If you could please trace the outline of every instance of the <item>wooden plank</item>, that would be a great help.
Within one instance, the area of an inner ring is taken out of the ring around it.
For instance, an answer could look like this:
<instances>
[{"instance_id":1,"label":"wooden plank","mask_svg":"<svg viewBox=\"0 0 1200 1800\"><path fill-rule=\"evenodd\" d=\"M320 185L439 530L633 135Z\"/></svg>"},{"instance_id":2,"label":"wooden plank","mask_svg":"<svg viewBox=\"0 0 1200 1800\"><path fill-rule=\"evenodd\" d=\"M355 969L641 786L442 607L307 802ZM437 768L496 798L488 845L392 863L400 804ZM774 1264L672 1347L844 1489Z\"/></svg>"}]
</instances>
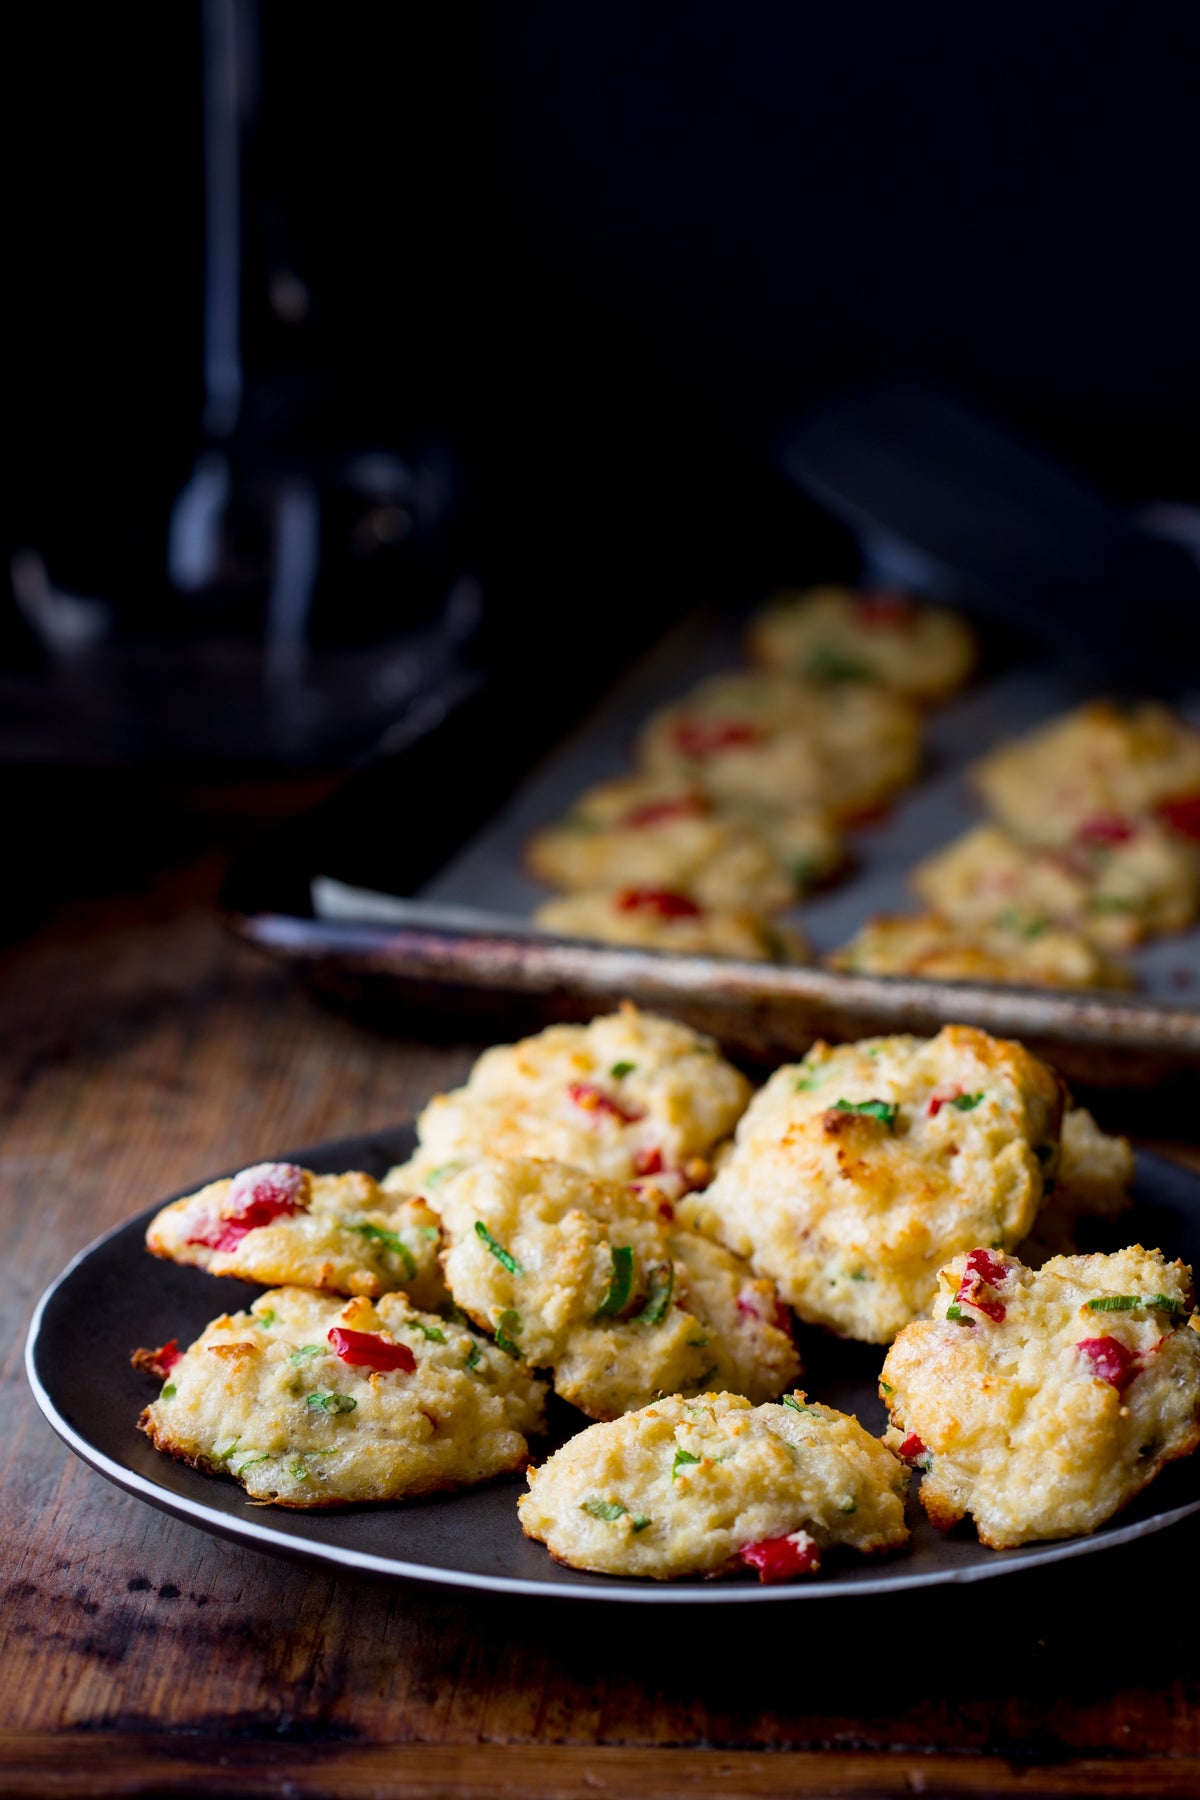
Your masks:
<instances>
[{"instance_id":1,"label":"wooden plank","mask_svg":"<svg viewBox=\"0 0 1200 1800\"><path fill-rule=\"evenodd\" d=\"M280 1792L347 1794L394 1792L398 1765L414 1794L677 1792L691 1782L720 1793L902 1792L911 1775L932 1792L1087 1792L1195 1792L1200 1745L1200 1648L1182 1606L1159 1609L1152 1632L1097 1634L1097 1597L1110 1593L1112 1559L1083 1562L979 1590L834 1607L774 1608L753 1626L700 1626L672 1611L631 1620L623 1609L500 1599L320 1574L211 1539L120 1494L69 1456L36 1413L19 1364L25 1322L42 1285L93 1235L148 1201L222 1167L316 1139L397 1123L465 1071L477 1046L392 1039L318 1008L278 970L223 935L209 909L219 869L201 863L138 894L85 903L0 962L0 1094L3 1284L0 1288L0 1522L6 1554L0 1572L0 1714L7 1793ZM1187 1526L1119 1553L1122 1594L1171 1595L1200 1550L1200 1529Z\"/></svg>"},{"instance_id":2,"label":"wooden plank","mask_svg":"<svg viewBox=\"0 0 1200 1800\"><path fill-rule=\"evenodd\" d=\"M1193 1800L1200 1787L1200 1760L1139 1757L1115 1760L1080 1759L1058 1764L1015 1765L999 1757L964 1756L764 1753L722 1750L587 1749L391 1743L370 1746L266 1745L230 1739L197 1743L176 1737L126 1734L39 1735L0 1732L0 1762L5 1794L15 1800L71 1795L84 1800L141 1794L243 1796L248 1800L369 1800L392 1794L415 1800L622 1800L676 1800L683 1794L741 1800L817 1795L849 1800L911 1800L911 1796L1013 1795L1028 1800L1065 1796L1154 1796L1156 1800Z\"/></svg>"}]
</instances>

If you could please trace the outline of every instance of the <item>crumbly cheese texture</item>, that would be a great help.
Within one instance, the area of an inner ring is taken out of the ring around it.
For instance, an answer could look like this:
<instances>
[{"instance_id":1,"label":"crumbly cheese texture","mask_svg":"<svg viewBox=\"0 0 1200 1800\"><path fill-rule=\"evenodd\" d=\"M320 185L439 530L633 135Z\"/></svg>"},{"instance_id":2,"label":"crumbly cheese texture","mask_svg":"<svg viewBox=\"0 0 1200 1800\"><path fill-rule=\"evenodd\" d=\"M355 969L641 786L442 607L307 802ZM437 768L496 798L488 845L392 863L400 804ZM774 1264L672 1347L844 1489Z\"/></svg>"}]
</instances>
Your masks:
<instances>
[{"instance_id":1,"label":"crumbly cheese texture","mask_svg":"<svg viewBox=\"0 0 1200 1800\"><path fill-rule=\"evenodd\" d=\"M756 962L803 963L810 958L809 946L800 932L751 911L702 907L679 895L640 890L577 892L544 903L533 915L536 926L558 935L686 954L716 956Z\"/></svg>"},{"instance_id":2,"label":"crumbly cheese texture","mask_svg":"<svg viewBox=\"0 0 1200 1800\"><path fill-rule=\"evenodd\" d=\"M1030 1268L1039 1268L1052 1256L1078 1253L1080 1225L1094 1220L1112 1225L1132 1204L1130 1192L1135 1170L1134 1153L1127 1137L1103 1131L1085 1108L1072 1106L1064 1113L1058 1175L1040 1210L1030 1235L1019 1247L1019 1256Z\"/></svg>"},{"instance_id":3,"label":"crumbly cheese texture","mask_svg":"<svg viewBox=\"0 0 1200 1800\"><path fill-rule=\"evenodd\" d=\"M729 1575L745 1567L742 1550L796 1532L806 1532L822 1551L842 1547L864 1553L897 1549L908 1540L903 1510L907 1476L901 1464L853 1418L795 1394L794 1405L759 1405L730 1393L710 1393L692 1400L674 1396L581 1432L529 1474L529 1490L518 1502L519 1519L527 1535L543 1542L556 1559L576 1569L661 1580Z\"/></svg>"},{"instance_id":4,"label":"crumbly cheese texture","mask_svg":"<svg viewBox=\"0 0 1200 1800\"><path fill-rule=\"evenodd\" d=\"M1132 983L1128 969L1081 932L1047 925L1029 929L956 923L933 912L910 915L881 915L869 920L849 942L823 959L830 968L849 973L1053 987L1124 988Z\"/></svg>"},{"instance_id":5,"label":"crumbly cheese texture","mask_svg":"<svg viewBox=\"0 0 1200 1800\"><path fill-rule=\"evenodd\" d=\"M805 805L820 807L845 820L882 805L916 777L921 756L921 727L912 703L878 685L855 683L835 688L778 674L717 675L700 684L686 699L653 715L639 742L639 760L648 771L697 778L722 804L766 811Z\"/></svg>"},{"instance_id":6,"label":"crumbly cheese texture","mask_svg":"<svg viewBox=\"0 0 1200 1800\"><path fill-rule=\"evenodd\" d=\"M299 1170L299 1209L251 1229L228 1249L219 1250L200 1240L218 1238L229 1213L233 1180L221 1179L159 1211L147 1229L147 1249L160 1258L204 1268L213 1274L272 1285L290 1285L372 1297L403 1288L417 1306L435 1309L447 1299L439 1265L440 1231L437 1217L420 1198L403 1192L386 1192L362 1171L329 1176Z\"/></svg>"},{"instance_id":7,"label":"crumbly cheese texture","mask_svg":"<svg viewBox=\"0 0 1200 1800\"><path fill-rule=\"evenodd\" d=\"M714 1041L679 1024L627 1005L588 1024L553 1026L516 1044L491 1048L478 1059L465 1086L431 1101L418 1119L418 1148L412 1160L385 1177L385 1186L423 1192L438 1207L440 1184L463 1165L483 1157L534 1157L571 1164L603 1179L619 1182L646 1180L662 1192L677 1193L708 1180L715 1148L728 1136L750 1100L751 1085L719 1052Z\"/></svg>"},{"instance_id":8,"label":"crumbly cheese texture","mask_svg":"<svg viewBox=\"0 0 1200 1800\"><path fill-rule=\"evenodd\" d=\"M248 1311L214 1321L169 1371L160 1397L143 1412L140 1423L157 1448L207 1472L232 1475L252 1499L297 1508L389 1501L462 1487L525 1467L528 1435L542 1430L545 1387L527 1368L458 1324L414 1309L401 1294L346 1301L287 1286L264 1294ZM381 1372L343 1362L328 1339L337 1327L409 1347L416 1369Z\"/></svg>"},{"instance_id":9,"label":"crumbly cheese texture","mask_svg":"<svg viewBox=\"0 0 1200 1800\"><path fill-rule=\"evenodd\" d=\"M1062 1102L1059 1078L1021 1045L966 1026L949 1026L929 1041L901 1035L836 1047L818 1042L800 1064L780 1067L755 1098L738 1128L734 1148L711 1186L686 1207L688 1221L710 1231L774 1282L802 1319L854 1338L883 1344L927 1309L936 1291L938 1270L949 1256L979 1243L1016 1246L1029 1232L1057 1162Z\"/></svg>"},{"instance_id":10,"label":"crumbly cheese texture","mask_svg":"<svg viewBox=\"0 0 1200 1800\"><path fill-rule=\"evenodd\" d=\"M840 833L826 814L816 807L796 807L777 816L760 817L744 811L721 810L700 784L668 775L635 775L607 782L584 793L564 820L535 832L525 847L530 872L550 886L570 892L624 889L655 889L686 894L708 908L769 911L786 906L835 869L843 857Z\"/></svg>"},{"instance_id":11,"label":"crumbly cheese texture","mask_svg":"<svg viewBox=\"0 0 1200 1800\"><path fill-rule=\"evenodd\" d=\"M975 766L974 778L993 815L1019 837L1055 846L1076 842L1097 819L1125 819L1152 812L1170 801L1200 794L1200 730L1163 705L1150 702L1123 708L1109 701L1097 701L1074 710L992 752Z\"/></svg>"},{"instance_id":12,"label":"crumbly cheese texture","mask_svg":"<svg viewBox=\"0 0 1200 1800\"><path fill-rule=\"evenodd\" d=\"M1050 927L1079 932L1104 948L1121 950L1152 934L1185 929L1200 910L1200 854L1180 836L1152 820L1094 817L1072 844L1052 849L1028 845L1000 826L981 825L923 861L910 875L912 887L933 910L969 929L1004 928L1028 940L1033 955L1039 938Z\"/></svg>"},{"instance_id":13,"label":"crumbly cheese texture","mask_svg":"<svg viewBox=\"0 0 1200 1800\"><path fill-rule=\"evenodd\" d=\"M748 636L749 655L762 667L825 682L876 681L921 702L944 698L962 685L971 674L977 654L973 631L961 616L890 593L858 593L839 585L779 593L753 620Z\"/></svg>"},{"instance_id":14,"label":"crumbly cheese texture","mask_svg":"<svg viewBox=\"0 0 1200 1800\"><path fill-rule=\"evenodd\" d=\"M458 1306L530 1365L551 1371L556 1392L595 1419L610 1419L644 1404L658 1392L698 1390L718 1382L758 1400L775 1397L796 1380L800 1369L787 1318L773 1286L727 1249L674 1224L671 1204L616 1184L601 1183L566 1165L523 1159L477 1162L447 1182L438 1196L449 1245L444 1257L445 1275Z\"/></svg>"},{"instance_id":15,"label":"crumbly cheese texture","mask_svg":"<svg viewBox=\"0 0 1200 1800\"><path fill-rule=\"evenodd\" d=\"M1138 1245L1113 1254L1054 1258L1037 1274L1010 1257L993 1258L1002 1277L979 1281L960 1256L941 1272L933 1318L906 1327L883 1364L882 1390L893 1419L888 1441L925 1468L920 1498L933 1523L946 1528L970 1513L982 1542L995 1549L1093 1531L1134 1498L1168 1462L1191 1453L1200 1441L1200 1335L1187 1328L1193 1301L1190 1270Z\"/></svg>"}]
</instances>

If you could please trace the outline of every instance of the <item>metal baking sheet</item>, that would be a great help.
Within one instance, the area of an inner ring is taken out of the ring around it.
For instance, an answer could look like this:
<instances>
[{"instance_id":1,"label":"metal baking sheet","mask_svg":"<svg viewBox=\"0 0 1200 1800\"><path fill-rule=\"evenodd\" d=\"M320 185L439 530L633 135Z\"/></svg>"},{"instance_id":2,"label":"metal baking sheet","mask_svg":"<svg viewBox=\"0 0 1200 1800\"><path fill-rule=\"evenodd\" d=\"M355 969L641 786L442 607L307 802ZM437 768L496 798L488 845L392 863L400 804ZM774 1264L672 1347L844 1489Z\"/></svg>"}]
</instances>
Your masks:
<instances>
[{"instance_id":1,"label":"metal baking sheet","mask_svg":"<svg viewBox=\"0 0 1200 1800\"><path fill-rule=\"evenodd\" d=\"M935 1030L949 1020L966 1020L1037 1045L1075 1079L1101 1082L1149 1080L1181 1067L1200 1070L1200 929L1155 940L1130 956L1140 984L1134 993L1039 989L836 974L817 967L780 967L550 938L529 928L529 917L546 892L523 871L523 846L530 831L561 816L586 786L629 770L635 735L649 714L708 674L739 665L740 623L697 614L658 643L522 784L502 810L415 895L402 898L349 888L325 869L313 881L313 906L326 936L323 951L364 976L543 997L559 1015L596 1010L622 996L666 1007L749 1054L767 1057L798 1053L817 1035L845 1037L886 1030ZM982 817L966 778L967 765L987 749L1088 698L1088 692L1051 667L1030 664L992 674L928 717L925 773L882 822L851 834L854 868L838 883L792 911L819 955L845 942L871 914L917 909L905 879L911 866ZM280 954L321 959L300 921L261 921L252 935ZM1183 703L1184 714L1200 722L1199 692Z\"/></svg>"}]
</instances>

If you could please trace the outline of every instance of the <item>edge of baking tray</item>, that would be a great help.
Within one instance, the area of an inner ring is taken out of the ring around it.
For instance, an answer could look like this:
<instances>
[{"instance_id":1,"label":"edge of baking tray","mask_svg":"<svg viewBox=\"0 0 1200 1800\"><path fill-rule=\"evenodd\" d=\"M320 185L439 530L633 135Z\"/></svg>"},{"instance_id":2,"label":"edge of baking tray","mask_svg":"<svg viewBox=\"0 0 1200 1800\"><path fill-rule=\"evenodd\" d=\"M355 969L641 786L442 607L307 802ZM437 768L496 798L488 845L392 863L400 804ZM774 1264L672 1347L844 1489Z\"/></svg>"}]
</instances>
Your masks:
<instances>
[{"instance_id":1,"label":"edge of baking tray","mask_svg":"<svg viewBox=\"0 0 1200 1800\"><path fill-rule=\"evenodd\" d=\"M1200 1011L1116 993L1063 991L837 973L808 966L785 966L613 946L534 934L515 923L512 929L466 930L428 923L405 925L317 920L264 911L255 914L225 913L232 930L261 950L351 997L408 1000L456 995L461 1004L486 991L563 1008L574 1002L584 1016L625 999L682 1016L750 1055L778 1055L803 1050L817 1037L851 1039L893 1030L931 1034L945 1024L968 1022L999 1036L1013 1036L1055 1055L1066 1073L1101 1081L1111 1060L1114 1078L1129 1078L1131 1059L1149 1075L1200 1069Z\"/></svg>"}]
</instances>

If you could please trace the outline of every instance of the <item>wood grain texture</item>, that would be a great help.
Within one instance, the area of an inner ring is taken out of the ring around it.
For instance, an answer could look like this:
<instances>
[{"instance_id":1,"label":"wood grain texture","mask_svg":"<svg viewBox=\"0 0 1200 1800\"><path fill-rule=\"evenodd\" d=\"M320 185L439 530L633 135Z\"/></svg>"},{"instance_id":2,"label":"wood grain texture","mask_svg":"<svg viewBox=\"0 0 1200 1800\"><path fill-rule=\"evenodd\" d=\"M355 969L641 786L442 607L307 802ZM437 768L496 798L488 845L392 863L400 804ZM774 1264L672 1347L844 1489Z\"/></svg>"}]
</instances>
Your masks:
<instances>
[{"instance_id":1,"label":"wood grain texture","mask_svg":"<svg viewBox=\"0 0 1200 1800\"><path fill-rule=\"evenodd\" d=\"M1194 1522L1120 1552L971 1589L769 1610L749 1620L482 1596L319 1573L213 1539L123 1496L69 1455L37 1414L20 1369L24 1331L37 1294L70 1256L106 1226L208 1172L318 1139L403 1122L435 1089L461 1078L478 1046L390 1039L319 1008L278 969L223 934L209 909L218 869L206 863L162 878L140 896L85 903L0 960L0 1105L5 1259L0 1514L5 1554L0 1570L0 1792L11 1793L481 1794L870 1793L1195 1793L1200 1762L1200 1650L1189 1618L1200 1531Z\"/></svg>"}]
</instances>

